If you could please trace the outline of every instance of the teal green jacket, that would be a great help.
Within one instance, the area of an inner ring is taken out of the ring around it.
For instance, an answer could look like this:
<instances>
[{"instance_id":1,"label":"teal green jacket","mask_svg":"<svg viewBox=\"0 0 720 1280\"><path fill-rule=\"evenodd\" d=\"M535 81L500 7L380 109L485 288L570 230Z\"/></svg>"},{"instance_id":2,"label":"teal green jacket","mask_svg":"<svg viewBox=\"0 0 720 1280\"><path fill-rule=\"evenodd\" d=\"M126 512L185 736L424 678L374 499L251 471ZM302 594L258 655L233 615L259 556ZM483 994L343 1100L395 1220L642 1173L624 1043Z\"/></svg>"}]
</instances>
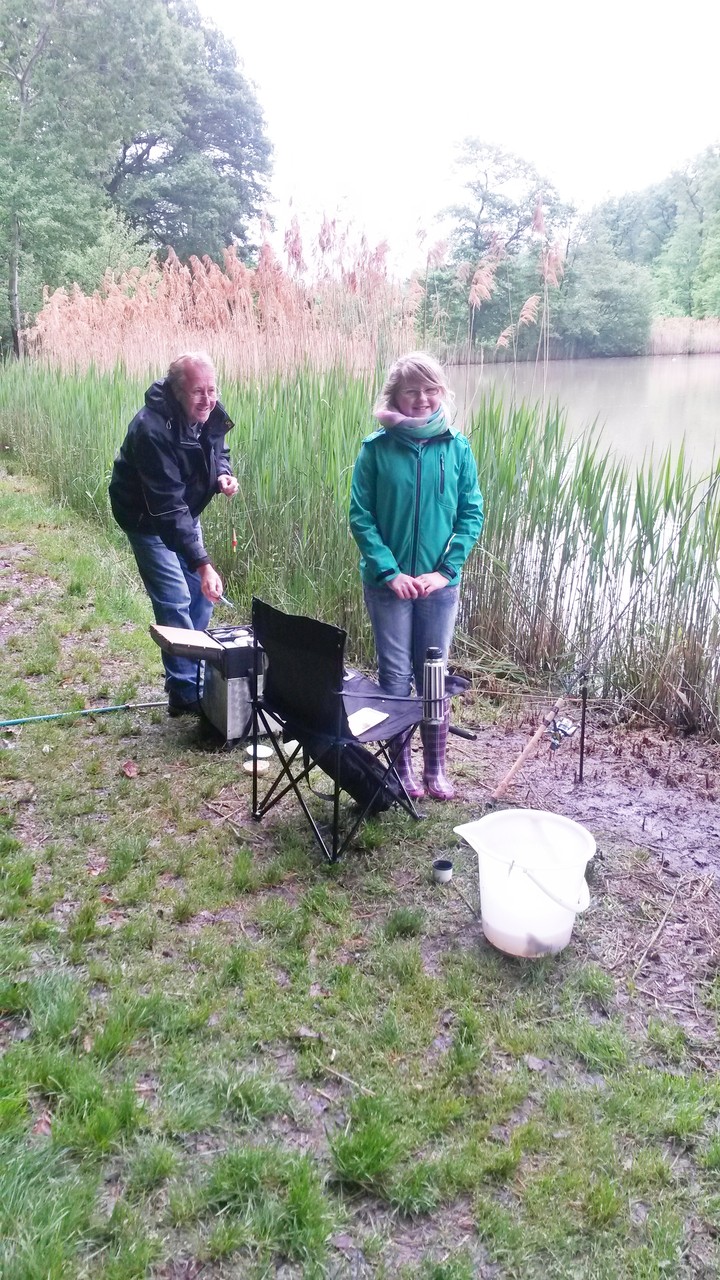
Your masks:
<instances>
[{"instance_id":1,"label":"teal green jacket","mask_svg":"<svg viewBox=\"0 0 720 1280\"><path fill-rule=\"evenodd\" d=\"M452 426L444 434L419 445L393 436L392 429L381 428L364 440L354 468L350 504L350 527L361 552L361 574L364 582L377 587L397 576L401 572L413 576L437 570L448 578L450 585L458 585L462 568L480 534L483 523L483 503L478 484L476 465L468 439Z\"/></svg>"}]
</instances>

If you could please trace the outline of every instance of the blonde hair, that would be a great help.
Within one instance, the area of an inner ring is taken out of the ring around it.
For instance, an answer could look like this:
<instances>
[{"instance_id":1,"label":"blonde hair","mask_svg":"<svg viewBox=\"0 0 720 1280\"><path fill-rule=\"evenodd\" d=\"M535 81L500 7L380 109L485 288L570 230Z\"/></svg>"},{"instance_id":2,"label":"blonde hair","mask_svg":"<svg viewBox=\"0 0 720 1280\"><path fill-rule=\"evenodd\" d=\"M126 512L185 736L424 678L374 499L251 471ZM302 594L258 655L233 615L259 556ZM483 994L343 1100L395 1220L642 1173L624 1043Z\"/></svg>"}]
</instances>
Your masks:
<instances>
[{"instance_id":1,"label":"blonde hair","mask_svg":"<svg viewBox=\"0 0 720 1280\"><path fill-rule=\"evenodd\" d=\"M375 410L396 409L395 397L398 392L415 381L424 386L437 388L441 391L442 406L448 419L454 409L454 396L449 387L445 373L439 362L430 354L423 352L412 352L397 359L389 369L386 379L375 406Z\"/></svg>"},{"instance_id":2,"label":"blonde hair","mask_svg":"<svg viewBox=\"0 0 720 1280\"><path fill-rule=\"evenodd\" d=\"M189 352L181 355L172 361L167 372L167 378L172 392L176 395L184 390L188 371L188 366L195 365L208 370L215 374L215 368L211 358L206 352Z\"/></svg>"}]
</instances>

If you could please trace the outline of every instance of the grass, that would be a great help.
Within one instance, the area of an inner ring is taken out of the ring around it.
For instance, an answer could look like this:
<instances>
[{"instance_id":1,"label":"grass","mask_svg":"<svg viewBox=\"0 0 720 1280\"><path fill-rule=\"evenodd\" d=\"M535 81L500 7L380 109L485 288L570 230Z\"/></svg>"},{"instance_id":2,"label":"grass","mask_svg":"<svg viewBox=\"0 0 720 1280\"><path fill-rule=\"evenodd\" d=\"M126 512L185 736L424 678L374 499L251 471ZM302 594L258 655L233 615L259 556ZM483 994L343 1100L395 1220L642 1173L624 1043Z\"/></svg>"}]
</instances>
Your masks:
<instances>
[{"instance_id":1,"label":"grass","mask_svg":"<svg viewBox=\"0 0 720 1280\"><path fill-rule=\"evenodd\" d=\"M474 856L453 841L461 806L430 806L424 824L386 814L337 868L321 863L308 830L291 811L258 828L247 819L250 779L192 725L150 709L9 727L0 736L0 1272L10 1280L162 1276L182 1266L209 1276L349 1277L355 1257L376 1280L469 1280L487 1267L516 1280L599 1280L709 1277L719 1270L720 1091L715 1051L646 996L613 960L618 922L651 935L662 912L636 915L614 895L613 871L632 855L605 842L604 879L566 952L537 962L514 961L483 944L476 920L459 894L433 885L429 872L436 851L452 851L456 883L473 903ZM3 544L17 548L1 571L11 645L0 649L1 713L43 714L72 703L120 705L126 690L149 702L160 688L158 654L147 634L148 613L123 554L26 484L5 479ZM41 624L57 641L57 666L18 677L18 657ZM712 974L694 996L710 1024L720 1003Z\"/></svg>"}]
</instances>

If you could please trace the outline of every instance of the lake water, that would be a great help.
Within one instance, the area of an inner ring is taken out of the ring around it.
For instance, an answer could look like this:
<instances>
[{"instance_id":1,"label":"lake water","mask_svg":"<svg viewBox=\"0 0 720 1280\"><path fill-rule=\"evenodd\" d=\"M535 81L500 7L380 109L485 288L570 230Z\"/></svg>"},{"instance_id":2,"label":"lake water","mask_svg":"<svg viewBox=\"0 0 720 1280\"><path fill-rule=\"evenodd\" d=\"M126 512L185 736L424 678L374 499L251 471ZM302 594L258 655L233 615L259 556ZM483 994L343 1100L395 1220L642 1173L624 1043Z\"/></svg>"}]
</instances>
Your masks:
<instances>
[{"instance_id":1,"label":"lake water","mask_svg":"<svg viewBox=\"0 0 720 1280\"><path fill-rule=\"evenodd\" d=\"M693 473L698 477L709 470L714 456L720 455L720 355L619 358L549 362L546 366L521 363L450 368L450 380L461 420L467 408L493 389L507 401L558 403L567 411L568 427L575 436L597 420L602 439L620 456L631 463L639 463L652 452L656 459L670 446L675 454L683 438Z\"/></svg>"}]
</instances>

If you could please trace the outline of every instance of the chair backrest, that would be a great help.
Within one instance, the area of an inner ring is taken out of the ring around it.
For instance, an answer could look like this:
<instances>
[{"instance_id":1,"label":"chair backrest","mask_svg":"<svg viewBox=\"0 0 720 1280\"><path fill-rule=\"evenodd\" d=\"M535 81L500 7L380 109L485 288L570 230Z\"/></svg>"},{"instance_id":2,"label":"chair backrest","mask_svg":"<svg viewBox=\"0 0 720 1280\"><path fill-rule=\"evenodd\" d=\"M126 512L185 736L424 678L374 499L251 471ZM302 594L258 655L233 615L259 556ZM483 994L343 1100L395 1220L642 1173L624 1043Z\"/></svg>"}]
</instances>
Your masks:
<instances>
[{"instance_id":1,"label":"chair backrest","mask_svg":"<svg viewBox=\"0 0 720 1280\"><path fill-rule=\"evenodd\" d=\"M342 697L346 633L342 628L300 615L289 615L254 597L252 603L252 624L254 636L266 654L267 662L264 678L263 701L271 712L275 711L280 717L320 734L349 736L349 727Z\"/></svg>"}]
</instances>

